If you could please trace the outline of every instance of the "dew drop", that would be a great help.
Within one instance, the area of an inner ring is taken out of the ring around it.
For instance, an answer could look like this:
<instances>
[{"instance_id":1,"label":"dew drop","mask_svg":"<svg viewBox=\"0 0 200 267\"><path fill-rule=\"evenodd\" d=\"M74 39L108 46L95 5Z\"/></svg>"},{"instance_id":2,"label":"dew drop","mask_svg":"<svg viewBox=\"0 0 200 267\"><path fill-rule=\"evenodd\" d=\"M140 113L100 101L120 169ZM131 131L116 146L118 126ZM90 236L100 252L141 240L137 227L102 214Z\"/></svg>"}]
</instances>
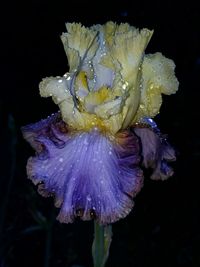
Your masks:
<instances>
[{"instance_id":1,"label":"dew drop","mask_svg":"<svg viewBox=\"0 0 200 267\"><path fill-rule=\"evenodd\" d=\"M84 145L88 145L89 144L87 140L84 140L83 144L84 142Z\"/></svg>"},{"instance_id":2,"label":"dew drop","mask_svg":"<svg viewBox=\"0 0 200 267\"><path fill-rule=\"evenodd\" d=\"M83 215L83 209L79 208L81 209L77 209L76 212L76 216L78 217L82 217Z\"/></svg>"},{"instance_id":3,"label":"dew drop","mask_svg":"<svg viewBox=\"0 0 200 267\"><path fill-rule=\"evenodd\" d=\"M94 210L92 209L91 208L90 213L91 219L95 219L96 218L96 214Z\"/></svg>"},{"instance_id":4,"label":"dew drop","mask_svg":"<svg viewBox=\"0 0 200 267\"><path fill-rule=\"evenodd\" d=\"M87 197L87 201L89 201L90 203L91 199L90 195L89 194Z\"/></svg>"}]
</instances>

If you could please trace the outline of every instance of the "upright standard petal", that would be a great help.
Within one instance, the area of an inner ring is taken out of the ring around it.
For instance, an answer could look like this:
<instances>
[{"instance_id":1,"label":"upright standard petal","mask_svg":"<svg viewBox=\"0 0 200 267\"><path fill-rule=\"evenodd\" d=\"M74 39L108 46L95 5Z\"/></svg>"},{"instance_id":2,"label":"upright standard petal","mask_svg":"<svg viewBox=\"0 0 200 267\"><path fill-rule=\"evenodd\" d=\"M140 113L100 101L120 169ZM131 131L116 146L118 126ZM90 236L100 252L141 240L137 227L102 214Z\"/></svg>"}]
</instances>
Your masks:
<instances>
[{"instance_id":1,"label":"upright standard petal","mask_svg":"<svg viewBox=\"0 0 200 267\"><path fill-rule=\"evenodd\" d=\"M133 202L132 198L141 189L143 178L142 172L138 166L140 159L138 138L133 133L126 131L121 132L114 137L104 135L96 128L88 132L72 132L66 133L60 132L58 126L60 122L56 121L52 118L23 128L25 138L32 144L36 143L40 145L40 149L34 146L37 150L36 156L29 159L27 166L28 177L37 185L39 193L45 196L55 195L55 205L61 209L58 215L58 221L67 223L73 222L76 217L80 217L83 220L89 220L95 217L100 224L112 223L126 216L131 210L133 206Z\"/></svg>"},{"instance_id":2,"label":"upright standard petal","mask_svg":"<svg viewBox=\"0 0 200 267\"><path fill-rule=\"evenodd\" d=\"M142 73L141 92L141 96L140 105L138 109L137 113L134 119L134 122L138 121L145 116L153 118L158 114L162 103L162 94L168 95L176 93L178 89L179 83L175 75L175 65L172 60L165 57L160 53L156 53L154 54L150 54L145 56L142 66Z\"/></svg>"}]
</instances>

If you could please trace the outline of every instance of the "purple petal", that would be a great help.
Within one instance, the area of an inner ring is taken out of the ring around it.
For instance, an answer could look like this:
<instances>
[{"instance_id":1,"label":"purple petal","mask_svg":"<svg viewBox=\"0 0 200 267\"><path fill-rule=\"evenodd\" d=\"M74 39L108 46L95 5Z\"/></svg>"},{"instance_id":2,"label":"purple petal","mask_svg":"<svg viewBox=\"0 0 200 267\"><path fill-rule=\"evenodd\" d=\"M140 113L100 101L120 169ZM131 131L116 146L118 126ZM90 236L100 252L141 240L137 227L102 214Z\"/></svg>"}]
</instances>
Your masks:
<instances>
[{"instance_id":1,"label":"purple petal","mask_svg":"<svg viewBox=\"0 0 200 267\"><path fill-rule=\"evenodd\" d=\"M58 146L63 146L64 144L64 140L63 142L62 138L65 138L65 134L67 133L67 127L65 123L61 120L61 117L60 112L57 113L50 116L46 119L39 121L41 122L30 124L21 128L24 137L38 153L42 152L43 151L44 153L44 148L42 143L39 139L48 137L54 144Z\"/></svg>"},{"instance_id":2,"label":"purple petal","mask_svg":"<svg viewBox=\"0 0 200 267\"><path fill-rule=\"evenodd\" d=\"M27 169L28 177L32 180L34 184L38 184L38 192L44 196L49 196L53 194L55 197L55 205L61 208L57 218L61 222L69 223L74 221L75 217L81 217L82 220L89 220L95 217L99 223L103 224L112 223L126 216L131 210L133 206L133 202L132 198L141 188L143 180L143 172L137 167L140 160L138 138L132 133L125 131L112 138L102 134L96 129L89 132L64 133L60 132L58 126L62 122L53 119L49 119L38 124L34 124L25 128L24 136L36 149L39 155L28 160ZM59 141L63 142L61 147Z\"/></svg>"},{"instance_id":3,"label":"purple petal","mask_svg":"<svg viewBox=\"0 0 200 267\"><path fill-rule=\"evenodd\" d=\"M156 180L160 180L158 179L164 180L168 178L173 175L173 169L166 163L177 160L176 159L175 154L175 150L171 147L164 137L164 136L161 135L159 131L154 131L153 129L145 127L135 127L134 131L141 141L142 149L143 162L142 163L145 168L152 168L153 172L151 176L151 179Z\"/></svg>"}]
</instances>

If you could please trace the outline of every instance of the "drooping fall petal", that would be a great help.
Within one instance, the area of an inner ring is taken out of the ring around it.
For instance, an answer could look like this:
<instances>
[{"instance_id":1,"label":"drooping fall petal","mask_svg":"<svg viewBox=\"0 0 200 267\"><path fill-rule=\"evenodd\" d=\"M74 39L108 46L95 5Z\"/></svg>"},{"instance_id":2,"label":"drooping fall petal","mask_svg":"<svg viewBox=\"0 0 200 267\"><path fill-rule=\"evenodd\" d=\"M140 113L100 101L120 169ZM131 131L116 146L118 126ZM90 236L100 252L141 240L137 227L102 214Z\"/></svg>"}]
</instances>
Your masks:
<instances>
[{"instance_id":1,"label":"drooping fall petal","mask_svg":"<svg viewBox=\"0 0 200 267\"><path fill-rule=\"evenodd\" d=\"M151 168L153 171L151 177L151 179L156 180L164 180L168 178L173 175L173 169L169 166L168 162L169 163L176 160L175 151L172 146L168 143L166 139L162 134L155 131L151 128L144 127L140 128L141 127L136 127L135 126L134 131L139 138L140 138L142 147L142 153L143 159L142 163L145 168Z\"/></svg>"},{"instance_id":2,"label":"drooping fall petal","mask_svg":"<svg viewBox=\"0 0 200 267\"><path fill-rule=\"evenodd\" d=\"M49 196L53 194L55 197L55 205L60 208L60 212L58 216L58 220L65 223L72 222L77 216L84 220L89 220L95 216L99 223L103 224L112 223L126 216L131 210L133 206L133 202L132 197L141 189L143 177L142 172L138 166L140 160L139 151L139 140L134 134L128 131L124 131L113 137L108 136L103 134L96 128L88 132L75 132L60 131L60 124L62 123L55 114L53 117L38 123L27 126L23 128L24 137L30 142L37 152L36 156L32 157L28 160L27 169L28 176L38 187L39 192L44 196ZM62 129L67 129L66 125L62 125Z\"/></svg>"}]
</instances>

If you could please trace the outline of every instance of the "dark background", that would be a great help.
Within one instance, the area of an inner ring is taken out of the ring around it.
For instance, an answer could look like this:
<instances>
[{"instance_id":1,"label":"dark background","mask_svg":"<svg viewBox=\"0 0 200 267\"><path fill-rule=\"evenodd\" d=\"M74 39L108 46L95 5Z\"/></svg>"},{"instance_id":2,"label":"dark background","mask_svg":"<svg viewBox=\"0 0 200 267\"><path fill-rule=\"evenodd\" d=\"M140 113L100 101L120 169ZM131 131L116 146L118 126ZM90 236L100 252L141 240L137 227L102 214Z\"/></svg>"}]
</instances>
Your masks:
<instances>
[{"instance_id":1,"label":"dark background","mask_svg":"<svg viewBox=\"0 0 200 267\"><path fill-rule=\"evenodd\" d=\"M200 141L199 137L200 63L200 10L195 2L171 1L146 2L142 1L75 1L38 1L15 2L9 1L1 6L1 65L0 114L1 155L0 200L0 267L36 267L68 267L77 266L92 267L92 260L90 251L93 235L93 222L77 222L72 225L62 225L55 221L55 217L58 211L53 208L53 201L49 199L44 199L36 193L36 189L26 178L26 172L25 168L27 159L34 152L23 139L20 130L20 126L43 119L58 109L50 99L39 98L38 84L43 77L61 75L68 70L67 60L59 37L65 29L65 22L80 22L87 26L112 20L118 22L127 22L139 28L146 27L155 31L146 53L162 52L165 56L173 59L176 64L176 74L180 82L179 90L176 95L165 97L160 114L155 118L162 132L168 133L170 142L175 146L178 154L177 161L174 165L175 175L167 181L163 182L150 181L147 176L143 189L135 199L136 205L129 216L113 225L114 236L107 267L173 267L195 267L200 266L200 204L199 187Z\"/></svg>"}]
</instances>

